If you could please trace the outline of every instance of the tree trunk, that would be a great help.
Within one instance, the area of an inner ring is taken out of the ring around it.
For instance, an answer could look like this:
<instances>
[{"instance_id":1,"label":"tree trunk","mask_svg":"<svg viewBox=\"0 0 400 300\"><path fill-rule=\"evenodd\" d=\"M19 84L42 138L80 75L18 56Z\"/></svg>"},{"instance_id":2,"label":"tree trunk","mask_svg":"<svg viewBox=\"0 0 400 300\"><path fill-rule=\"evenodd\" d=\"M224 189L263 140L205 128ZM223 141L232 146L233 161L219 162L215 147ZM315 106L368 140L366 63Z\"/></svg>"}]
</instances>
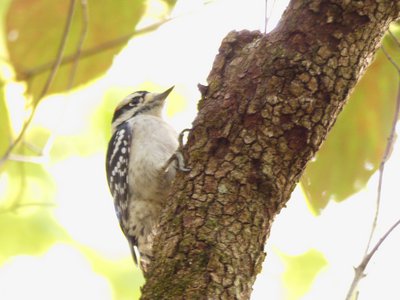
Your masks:
<instances>
[{"instance_id":1,"label":"tree trunk","mask_svg":"<svg viewBox=\"0 0 400 300\"><path fill-rule=\"evenodd\" d=\"M265 256L264 245L274 218L286 204L308 161L315 155L341 110L350 92L369 63L390 23L399 17L400 2L389 0L292 0L277 28L268 35L250 31L231 32L223 41L208 79L209 86L201 88L202 98L199 103L199 112L184 150L187 164L191 169L190 173L178 175L168 200L169 204L162 216L160 225L161 231L155 241L155 260L146 276L142 299L249 299L256 276L260 271Z\"/></svg>"}]
</instances>

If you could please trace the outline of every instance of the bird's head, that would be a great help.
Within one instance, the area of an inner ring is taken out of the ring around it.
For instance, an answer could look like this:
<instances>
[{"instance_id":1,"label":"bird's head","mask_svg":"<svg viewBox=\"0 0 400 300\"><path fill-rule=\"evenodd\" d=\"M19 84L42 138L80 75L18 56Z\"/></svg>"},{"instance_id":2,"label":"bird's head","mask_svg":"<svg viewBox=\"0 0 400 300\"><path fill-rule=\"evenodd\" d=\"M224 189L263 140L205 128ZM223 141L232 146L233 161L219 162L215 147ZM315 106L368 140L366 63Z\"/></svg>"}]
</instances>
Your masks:
<instances>
[{"instance_id":1,"label":"bird's head","mask_svg":"<svg viewBox=\"0 0 400 300\"><path fill-rule=\"evenodd\" d=\"M170 93L174 87L172 87L161 93L152 93L145 91L138 91L131 94L126 97L120 102L116 108L113 116L112 123L113 131L121 124L136 116L146 114L148 115L161 116L161 113L165 100Z\"/></svg>"}]
</instances>

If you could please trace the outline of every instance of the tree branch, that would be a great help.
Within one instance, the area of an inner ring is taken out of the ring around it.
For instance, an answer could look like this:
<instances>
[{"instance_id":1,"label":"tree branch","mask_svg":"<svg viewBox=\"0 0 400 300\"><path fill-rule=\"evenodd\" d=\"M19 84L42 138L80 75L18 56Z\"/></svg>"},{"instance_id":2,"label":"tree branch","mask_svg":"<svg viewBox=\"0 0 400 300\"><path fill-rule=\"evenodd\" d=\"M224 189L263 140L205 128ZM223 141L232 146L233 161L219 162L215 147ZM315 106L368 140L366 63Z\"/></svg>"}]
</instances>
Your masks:
<instances>
[{"instance_id":1,"label":"tree branch","mask_svg":"<svg viewBox=\"0 0 400 300\"><path fill-rule=\"evenodd\" d=\"M400 4L392 1L297 0L291 2L276 29L268 35L246 31L229 33L222 43L208 79L209 87L202 89L202 98L199 103L199 112L183 152L191 172L187 174L178 174L169 197L167 206L161 217L158 234L154 243L155 259L145 276L146 280L141 299L249 299L254 281L261 268L265 256L264 245L274 218L286 204L308 161L315 155L344 105L350 92L371 60L390 22L399 17Z\"/></svg>"}]
</instances>

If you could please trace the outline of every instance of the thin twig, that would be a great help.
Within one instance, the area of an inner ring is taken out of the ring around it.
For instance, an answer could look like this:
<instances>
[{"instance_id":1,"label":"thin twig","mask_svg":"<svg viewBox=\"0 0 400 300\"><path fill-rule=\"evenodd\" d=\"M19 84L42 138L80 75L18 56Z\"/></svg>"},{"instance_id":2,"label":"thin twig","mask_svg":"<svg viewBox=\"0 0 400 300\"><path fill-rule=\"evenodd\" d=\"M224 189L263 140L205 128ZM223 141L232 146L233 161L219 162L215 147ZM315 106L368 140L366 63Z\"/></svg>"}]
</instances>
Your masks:
<instances>
[{"instance_id":1,"label":"thin twig","mask_svg":"<svg viewBox=\"0 0 400 300\"><path fill-rule=\"evenodd\" d=\"M70 74L69 73L69 78L67 86L67 91L71 91L75 79L79 63L81 54L83 47L83 45L87 37L89 24L89 15L88 0L80 0L82 12L82 28L80 34L79 40L77 44L77 48L74 59ZM62 121L61 119L56 129L52 131L40 153L40 158L37 162L42 162L47 161L46 157L48 157L55 140L56 133L61 125Z\"/></svg>"},{"instance_id":2,"label":"thin twig","mask_svg":"<svg viewBox=\"0 0 400 300\"><path fill-rule=\"evenodd\" d=\"M42 154L41 154L33 156L24 155L16 154L11 153L8 158L8 160L18 162L30 163L37 164L42 164L48 161L48 157Z\"/></svg>"},{"instance_id":3,"label":"thin twig","mask_svg":"<svg viewBox=\"0 0 400 300\"><path fill-rule=\"evenodd\" d=\"M56 59L52 65L50 74L38 98L33 104L37 106L38 102L46 95L54 79L59 67L61 64L63 55L65 48L66 43L70 30L72 22L72 18L74 13L75 8L76 0L70 0L70 5L67 19L66 23L59 47L56 57Z\"/></svg>"},{"instance_id":4,"label":"thin twig","mask_svg":"<svg viewBox=\"0 0 400 300\"><path fill-rule=\"evenodd\" d=\"M387 51L382 45L381 48L381 49L384 54L389 61L397 71L400 76L400 67L393 59ZM399 46L400 48L400 43Z\"/></svg>"},{"instance_id":5,"label":"thin twig","mask_svg":"<svg viewBox=\"0 0 400 300\"><path fill-rule=\"evenodd\" d=\"M393 59L388 53L382 45L381 48L384 54L390 62L396 69L399 75L398 88L395 110L392 122L391 130L388 138L386 147L380 164L379 171L379 179L377 191L376 209L370 234L367 245L362 262L355 270L355 274L351 285L346 297L346 300L350 300L355 293L360 280L365 276L364 272L370 260L377 250L382 243L387 237L394 228L400 224L400 220L396 222L380 240L370 252L368 252L377 226L379 214L381 199L381 195L383 180L385 165L391 154L393 146L395 140L396 128L397 121L399 117L400 113L400 68Z\"/></svg>"},{"instance_id":6,"label":"thin twig","mask_svg":"<svg viewBox=\"0 0 400 300\"><path fill-rule=\"evenodd\" d=\"M19 180L20 178L19 184L19 188L18 193L15 198L13 202L11 204L10 210L12 210L16 207L19 206L22 201L27 184L26 171L25 167L23 164L19 164L18 163L17 168L19 168ZM23 153L25 150L26 149L22 149Z\"/></svg>"},{"instance_id":7,"label":"thin twig","mask_svg":"<svg viewBox=\"0 0 400 300\"><path fill-rule=\"evenodd\" d=\"M267 32L269 20L270 19L269 15L272 15L273 12L275 7L276 1L277 0L273 0L270 14L268 14L268 0L265 0L265 19L264 34L268 33Z\"/></svg>"},{"instance_id":8,"label":"thin twig","mask_svg":"<svg viewBox=\"0 0 400 300\"><path fill-rule=\"evenodd\" d=\"M23 145L27 147L27 149L29 149L30 150L38 155L40 155L42 153L42 149L39 147L29 142L25 141L23 141Z\"/></svg>"},{"instance_id":9,"label":"thin twig","mask_svg":"<svg viewBox=\"0 0 400 300\"><path fill-rule=\"evenodd\" d=\"M400 225L400 219L396 221L382 237L374 247L364 258L358 267L355 268L355 275L352 283L348 293L345 300L349 300L353 298L352 297L357 287L360 280L364 277L365 277L365 273L364 272L369 262L382 244L394 229L399 225Z\"/></svg>"},{"instance_id":10,"label":"thin twig","mask_svg":"<svg viewBox=\"0 0 400 300\"><path fill-rule=\"evenodd\" d=\"M400 111L400 81L399 79L398 87L398 91L396 103L395 110L392 122L391 132L390 132L385 150L379 169L379 176L377 192L377 197L375 214L370 234L364 256L367 253L370 247L375 230L377 225L379 214L381 199L381 194L385 165L392 151L395 138L395 132L397 121L399 117ZM381 47L382 51L386 57L395 68L397 71L400 78L400 68L382 45Z\"/></svg>"},{"instance_id":11,"label":"thin twig","mask_svg":"<svg viewBox=\"0 0 400 300\"><path fill-rule=\"evenodd\" d=\"M79 61L82 51L84 42L85 42L87 36L88 30L89 21L88 4L87 0L81 0L82 18L82 28L77 46L73 63L71 70L67 88L67 90L71 90L76 74Z\"/></svg>"},{"instance_id":12,"label":"thin twig","mask_svg":"<svg viewBox=\"0 0 400 300\"><path fill-rule=\"evenodd\" d=\"M83 59L95 55L112 48L116 47L129 41L132 37L144 34L153 31L163 25L171 21L183 16L184 15L180 15L172 18L166 18L160 21L127 34L121 36L114 39L81 51L80 58ZM47 71L50 69L54 62L52 61L47 63L43 64L31 69L19 72L20 79L28 79ZM69 64L69 63L73 62L77 54L77 52L62 58L61 65ZM212 3L210 2L206 2L205 5ZM275 4L276 0L274 0L273 7Z\"/></svg>"},{"instance_id":13,"label":"thin twig","mask_svg":"<svg viewBox=\"0 0 400 300\"><path fill-rule=\"evenodd\" d=\"M269 18L268 15L268 0L265 0L265 17L264 15L265 19L264 30L264 34L268 33L267 32L267 27Z\"/></svg>"},{"instance_id":14,"label":"thin twig","mask_svg":"<svg viewBox=\"0 0 400 300\"><path fill-rule=\"evenodd\" d=\"M14 141L8 148L0 160L0 166L4 164L11 152L17 145L21 141L31 122L35 113L37 107L40 101L47 93L55 77L57 71L60 65L62 60L62 56L64 52L66 42L70 31L76 0L71 0L66 23L60 45L57 54L56 59L52 65L50 73L37 99L34 99L32 106L32 110L28 118L24 123L22 129L17 137Z\"/></svg>"},{"instance_id":15,"label":"thin twig","mask_svg":"<svg viewBox=\"0 0 400 300\"><path fill-rule=\"evenodd\" d=\"M147 33L156 29L162 25L172 20L171 18L166 19L130 33L111 40L87 49L81 50L80 59L88 58L89 57L100 53L104 51L118 46L127 42L134 36ZM23 74L22 78L27 79L47 71L51 68L53 62L49 62L28 70L21 72ZM62 57L61 65L72 63L75 59L77 54L77 51L72 54Z\"/></svg>"},{"instance_id":16,"label":"thin twig","mask_svg":"<svg viewBox=\"0 0 400 300\"><path fill-rule=\"evenodd\" d=\"M29 80L36 76L49 70L57 70L60 66L77 61L77 58L82 59L95 55L129 41L132 37L138 35L153 31L162 25L178 17L173 18L168 18L128 34L95 46L91 48L84 50L79 47L75 53L62 57L62 55L57 55L56 60L38 66L26 71L19 71L19 79ZM7 160L11 152L21 140L33 118L38 103L43 95L34 102L31 113L24 125L20 133L14 142L9 147L0 159L0 166L2 166ZM86 0L81 0L82 8L84 15L87 13L87 5ZM48 82L52 82L54 74L56 73L52 71L48 78ZM68 15L72 20L73 11L70 10ZM70 76L69 86L72 86L73 81ZM50 85L44 89L46 95ZM71 0L71 6L75 4L75 0ZM64 31L65 34L68 31ZM84 39L82 38L82 44ZM88 13L87 16L83 18L88 17Z\"/></svg>"},{"instance_id":17,"label":"thin twig","mask_svg":"<svg viewBox=\"0 0 400 300\"><path fill-rule=\"evenodd\" d=\"M146 33L152 31L173 19L170 18L163 20L154 24L115 39L85 50L82 49L82 45L85 39L87 33L88 13L87 4L85 5L86 0L82 0L82 12L84 20L83 24L84 24L79 44L76 52L71 55L62 57L63 52L64 52L66 39L69 33L76 1L77 0L71 0L69 9L67 22L65 28L61 44L55 60L32 69L24 73L25 79L30 79L37 75L47 71L51 68L51 72L39 98L33 103L32 110L28 118L25 122L20 133L13 143L9 147L0 159L0 167L4 164L13 150L20 141L28 128L34 116L37 106L40 101L48 91L56 72L60 66L71 63L75 63L80 59L86 58L119 45L125 43L134 36ZM50 136L49 140L50 144L46 143L45 147L42 152L43 153L51 147L52 138ZM72 86L74 75L72 75L75 71L72 70L68 86Z\"/></svg>"},{"instance_id":18,"label":"thin twig","mask_svg":"<svg viewBox=\"0 0 400 300\"><path fill-rule=\"evenodd\" d=\"M388 30L389 34L395 42L398 47L400 48L400 42L397 38L392 32L390 29Z\"/></svg>"}]
</instances>

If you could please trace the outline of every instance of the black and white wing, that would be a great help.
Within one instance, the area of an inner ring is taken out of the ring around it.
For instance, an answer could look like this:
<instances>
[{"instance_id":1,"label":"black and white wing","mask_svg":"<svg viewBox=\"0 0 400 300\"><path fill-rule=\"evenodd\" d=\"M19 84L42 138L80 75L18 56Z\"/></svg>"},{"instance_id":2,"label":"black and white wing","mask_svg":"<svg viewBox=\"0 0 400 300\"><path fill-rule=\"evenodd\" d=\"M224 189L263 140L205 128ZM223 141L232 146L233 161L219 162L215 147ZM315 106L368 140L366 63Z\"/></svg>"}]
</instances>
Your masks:
<instances>
[{"instance_id":1,"label":"black and white wing","mask_svg":"<svg viewBox=\"0 0 400 300\"><path fill-rule=\"evenodd\" d=\"M134 249L137 244L137 238L129 234L125 224L129 224L128 217L129 219L129 203L130 194L128 182L129 169L130 149L132 138L132 130L130 127L129 123L125 122L120 125L111 138L108 147L106 158L106 169L108 184L112 195L114 199L114 204L116 213L119 220L120 226L125 235L128 240L134 261L137 265L137 258Z\"/></svg>"}]
</instances>

